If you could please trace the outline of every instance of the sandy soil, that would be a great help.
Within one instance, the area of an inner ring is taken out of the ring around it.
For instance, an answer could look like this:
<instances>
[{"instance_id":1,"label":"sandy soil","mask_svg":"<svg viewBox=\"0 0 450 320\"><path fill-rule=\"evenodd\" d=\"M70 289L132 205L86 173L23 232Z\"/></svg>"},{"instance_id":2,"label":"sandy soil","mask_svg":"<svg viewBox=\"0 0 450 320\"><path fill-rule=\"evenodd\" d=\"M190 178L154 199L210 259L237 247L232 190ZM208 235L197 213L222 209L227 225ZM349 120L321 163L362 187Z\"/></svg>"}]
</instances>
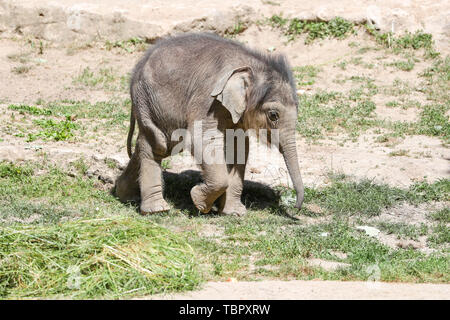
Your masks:
<instances>
[{"instance_id":1,"label":"sandy soil","mask_svg":"<svg viewBox=\"0 0 450 320\"><path fill-rule=\"evenodd\" d=\"M333 300L350 299L354 300L403 299L419 300L426 299L435 299L450 300L450 285L440 284L417 284L395 283L365 282L313 281L303 281L299 280L287 281L274 281L248 282L210 282L201 290L192 292L169 295L152 296L151 299L170 299L181 300L185 299L212 300L309 300L326 299Z\"/></svg>"}]
</instances>

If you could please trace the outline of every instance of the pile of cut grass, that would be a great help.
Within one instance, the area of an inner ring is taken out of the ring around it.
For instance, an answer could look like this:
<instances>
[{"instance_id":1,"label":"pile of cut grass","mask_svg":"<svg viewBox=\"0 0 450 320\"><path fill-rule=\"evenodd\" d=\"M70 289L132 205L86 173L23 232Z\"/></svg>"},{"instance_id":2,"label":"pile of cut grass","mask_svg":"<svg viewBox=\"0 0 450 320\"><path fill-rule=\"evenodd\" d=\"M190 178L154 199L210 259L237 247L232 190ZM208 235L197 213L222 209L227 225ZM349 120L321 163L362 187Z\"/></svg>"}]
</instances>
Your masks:
<instances>
[{"instance_id":1,"label":"pile of cut grass","mask_svg":"<svg viewBox=\"0 0 450 320\"><path fill-rule=\"evenodd\" d=\"M194 289L200 281L192 249L183 236L176 235L146 218L138 216L133 207L123 205L105 190L96 185L94 180L81 177L71 177L55 166L37 163L15 164L0 161L0 298L113 298Z\"/></svg>"},{"instance_id":2,"label":"pile of cut grass","mask_svg":"<svg viewBox=\"0 0 450 320\"><path fill-rule=\"evenodd\" d=\"M116 216L96 219L71 221L62 224L33 226L27 225L16 225L5 227L0 230L0 297L7 298L48 297L59 297L79 299L86 298L115 298L130 295L152 294L171 291L191 290L199 284L200 278L196 271L193 250L181 237L143 218Z\"/></svg>"}]
</instances>

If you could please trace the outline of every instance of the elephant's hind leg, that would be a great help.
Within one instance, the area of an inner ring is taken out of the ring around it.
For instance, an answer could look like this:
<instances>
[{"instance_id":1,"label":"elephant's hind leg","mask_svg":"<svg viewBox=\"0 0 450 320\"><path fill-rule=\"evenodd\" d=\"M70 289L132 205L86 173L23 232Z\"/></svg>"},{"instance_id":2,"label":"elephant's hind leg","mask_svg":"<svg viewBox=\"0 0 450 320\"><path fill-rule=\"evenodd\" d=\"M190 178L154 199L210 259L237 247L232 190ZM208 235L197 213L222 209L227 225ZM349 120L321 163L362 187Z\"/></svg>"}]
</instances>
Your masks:
<instances>
[{"instance_id":1,"label":"elephant's hind leg","mask_svg":"<svg viewBox=\"0 0 450 320\"><path fill-rule=\"evenodd\" d=\"M140 208L141 214L157 213L158 212L168 211L170 207L163 197L162 184L162 179L161 162L162 158L157 156L152 152L152 148L145 137L139 134L136 150L139 155L139 176L138 180L141 194L141 203Z\"/></svg>"},{"instance_id":2,"label":"elephant's hind leg","mask_svg":"<svg viewBox=\"0 0 450 320\"><path fill-rule=\"evenodd\" d=\"M115 185L115 194L121 201L125 203L130 202L138 202L140 197L139 184L138 185L139 169L139 163L138 154L134 153L128 164L126 168L123 172L118 178Z\"/></svg>"}]
</instances>

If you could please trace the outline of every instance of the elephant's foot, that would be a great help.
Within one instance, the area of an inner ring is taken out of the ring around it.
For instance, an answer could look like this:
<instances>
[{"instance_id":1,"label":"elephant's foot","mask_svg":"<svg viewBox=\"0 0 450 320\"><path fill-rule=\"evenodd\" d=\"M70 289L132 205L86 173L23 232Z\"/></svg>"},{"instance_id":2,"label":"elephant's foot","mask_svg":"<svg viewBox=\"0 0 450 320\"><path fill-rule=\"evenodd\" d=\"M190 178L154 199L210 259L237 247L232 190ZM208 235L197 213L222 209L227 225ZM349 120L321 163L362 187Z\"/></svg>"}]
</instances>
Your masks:
<instances>
[{"instance_id":1,"label":"elephant's foot","mask_svg":"<svg viewBox=\"0 0 450 320\"><path fill-rule=\"evenodd\" d=\"M246 214L247 210L245 206L240 200L241 199L226 200L224 195L222 197L219 212L220 213L225 215L242 216Z\"/></svg>"},{"instance_id":2,"label":"elephant's foot","mask_svg":"<svg viewBox=\"0 0 450 320\"><path fill-rule=\"evenodd\" d=\"M116 181L116 182L114 190L114 195L118 197L119 198L121 202L125 203L130 202L138 202L140 197L140 191L137 182L132 183L121 177Z\"/></svg>"},{"instance_id":3,"label":"elephant's foot","mask_svg":"<svg viewBox=\"0 0 450 320\"><path fill-rule=\"evenodd\" d=\"M197 185L192 188L190 193L191 195L192 200L194 204L199 211L203 213L207 213L211 210L214 201L211 201L211 199L208 199L208 194L207 194L202 190L202 186L201 185Z\"/></svg>"},{"instance_id":4,"label":"elephant's foot","mask_svg":"<svg viewBox=\"0 0 450 320\"><path fill-rule=\"evenodd\" d=\"M144 215L157 213L162 212L169 211L171 207L170 206L164 199L155 200L149 199L146 200L141 202L140 209L141 214Z\"/></svg>"}]
</instances>

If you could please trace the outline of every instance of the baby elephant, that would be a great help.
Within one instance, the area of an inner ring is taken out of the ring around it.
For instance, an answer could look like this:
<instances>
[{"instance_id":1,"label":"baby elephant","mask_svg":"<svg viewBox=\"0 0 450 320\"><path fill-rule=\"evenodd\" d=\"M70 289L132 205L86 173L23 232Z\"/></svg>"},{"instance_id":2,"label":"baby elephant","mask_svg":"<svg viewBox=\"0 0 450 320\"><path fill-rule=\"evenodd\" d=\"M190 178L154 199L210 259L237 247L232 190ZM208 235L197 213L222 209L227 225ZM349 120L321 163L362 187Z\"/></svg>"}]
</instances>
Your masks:
<instances>
[{"instance_id":1,"label":"baby elephant","mask_svg":"<svg viewBox=\"0 0 450 320\"><path fill-rule=\"evenodd\" d=\"M202 170L203 182L191 188L191 197L196 207L203 213L209 212L216 201L220 213L242 215L247 211L241 200L245 169L248 156L248 135L244 134L242 140L237 133L254 131L261 137L261 132L265 132L267 144L277 142L284 159L297 194L296 208L300 208L303 202L304 190L299 168L295 139L295 131L297 116L297 95L292 73L285 57L281 55L267 55L250 49L238 43L210 34L187 34L162 40L150 48L134 69L130 86L132 107L127 146L130 162L116 182L116 194L122 202L141 200L140 209L142 214L153 213L169 210L169 206L163 197L161 176L161 160L185 148L191 152ZM131 153L131 142L136 121L139 129L135 151ZM180 147L180 136L183 140Z\"/></svg>"}]
</instances>

